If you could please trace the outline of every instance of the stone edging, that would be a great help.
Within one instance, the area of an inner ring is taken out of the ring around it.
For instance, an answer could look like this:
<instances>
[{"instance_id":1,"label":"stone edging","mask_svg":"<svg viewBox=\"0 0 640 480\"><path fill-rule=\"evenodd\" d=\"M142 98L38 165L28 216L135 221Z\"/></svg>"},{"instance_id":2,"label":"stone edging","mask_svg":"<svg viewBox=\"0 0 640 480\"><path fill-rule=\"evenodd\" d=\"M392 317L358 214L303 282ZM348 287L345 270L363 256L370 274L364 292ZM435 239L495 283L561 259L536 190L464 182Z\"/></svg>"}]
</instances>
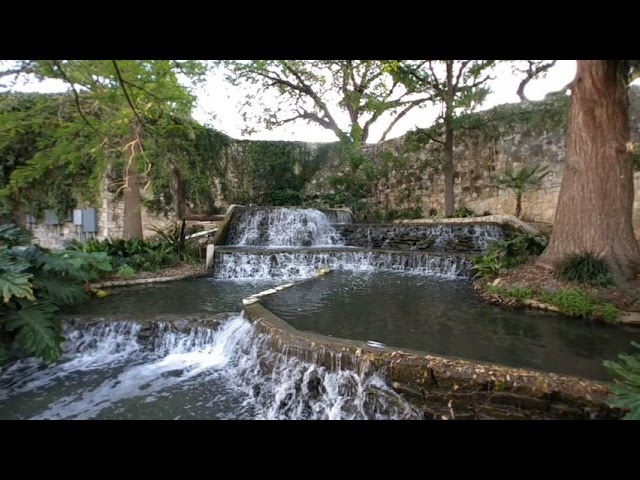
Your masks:
<instances>
[{"instance_id":1,"label":"stone edging","mask_svg":"<svg viewBox=\"0 0 640 480\"><path fill-rule=\"evenodd\" d=\"M573 377L442 357L406 349L402 351L389 348L374 348L364 342L300 332L256 301L245 307L245 314L261 333L268 335L269 346L279 353L323 366L332 370L352 368L361 373L372 367L383 372L394 389L422 411L425 418L490 419L587 419L592 418L609 419L620 418L622 410L611 408L605 403L611 393L607 387L596 382Z\"/></svg>"},{"instance_id":2,"label":"stone edging","mask_svg":"<svg viewBox=\"0 0 640 480\"><path fill-rule=\"evenodd\" d=\"M521 306L533 309L551 312L575 318L584 318L567 313L562 311L556 306L535 300L529 299L516 299L495 294L489 292L485 289L482 281L478 280L473 283L473 288L477 295L484 301L488 303L500 306L515 308ZM585 320L595 321L605 323L608 325L623 325L640 328L640 316L635 312L626 312L621 310L619 321L615 324L609 323L598 317L586 317Z\"/></svg>"},{"instance_id":3,"label":"stone edging","mask_svg":"<svg viewBox=\"0 0 640 480\"><path fill-rule=\"evenodd\" d=\"M90 287L95 289L100 288L105 288L129 286L148 284L169 282L193 278L200 278L208 275L204 272L202 273L196 273L180 275L169 277L158 277L138 279L108 281L88 284Z\"/></svg>"},{"instance_id":4,"label":"stone edging","mask_svg":"<svg viewBox=\"0 0 640 480\"><path fill-rule=\"evenodd\" d=\"M614 419L622 416L621 409L613 409L606 404L611 392L604 384L580 378L433 355L408 349L401 350L388 347L374 347L364 342L299 331L263 306L260 302L260 298L296 284L285 284L244 299L244 313L260 333L267 335L269 347L282 354L320 365L331 370L352 368L361 374L371 368L383 372L394 389L422 411L426 418L489 419L584 419L595 418ZM320 273L311 279L302 280L307 282L324 274Z\"/></svg>"}]
</instances>

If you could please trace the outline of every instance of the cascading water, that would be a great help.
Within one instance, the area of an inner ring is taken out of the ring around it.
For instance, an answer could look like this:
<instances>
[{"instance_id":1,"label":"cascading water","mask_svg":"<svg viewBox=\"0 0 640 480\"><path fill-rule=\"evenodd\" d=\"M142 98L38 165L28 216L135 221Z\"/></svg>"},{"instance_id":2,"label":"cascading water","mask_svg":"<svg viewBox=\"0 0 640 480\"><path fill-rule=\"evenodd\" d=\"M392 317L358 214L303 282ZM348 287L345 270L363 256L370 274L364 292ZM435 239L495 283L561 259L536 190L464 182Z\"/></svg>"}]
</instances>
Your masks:
<instances>
[{"instance_id":1,"label":"cascading water","mask_svg":"<svg viewBox=\"0 0 640 480\"><path fill-rule=\"evenodd\" d=\"M345 251L324 252L320 251L288 251L284 252L272 251L251 252L223 251L217 252L214 267L217 277L221 279L303 278L312 276L320 267L351 271L391 271L454 278L466 277L469 273L470 261L462 255L438 255L409 252Z\"/></svg>"},{"instance_id":2,"label":"cascading water","mask_svg":"<svg viewBox=\"0 0 640 480\"><path fill-rule=\"evenodd\" d=\"M309 208L276 208L239 210L235 215L229 230L226 243L230 245L249 246L290 247L329 246L343 245L341 238L333 227L331 223L350 223L351 217L347 212L337 211L326 214L318 210Z\"/></svg>"},{"instance_id":3,"label":"cascading water","mask_svg":"<svg viewBox=\"0 0 640 480\"><path fill-rule=\"evenodd\" d=\"M17 362L5 372L0 380L0 418L69 419L105 418L197 418L316 419L419 418L419 414L387 385L378 373L358 373L349 370L328 371L323 367L274 353L268 346L269 337L257 333L254 327L240 315L227 321L218 331L195 327L187 334L174 331L168 324L159 324L151 337L144 335L141 325L130 322L106 323L67 332L64 357L49 367L33 360Z\"/></svg>"}]
</instances>

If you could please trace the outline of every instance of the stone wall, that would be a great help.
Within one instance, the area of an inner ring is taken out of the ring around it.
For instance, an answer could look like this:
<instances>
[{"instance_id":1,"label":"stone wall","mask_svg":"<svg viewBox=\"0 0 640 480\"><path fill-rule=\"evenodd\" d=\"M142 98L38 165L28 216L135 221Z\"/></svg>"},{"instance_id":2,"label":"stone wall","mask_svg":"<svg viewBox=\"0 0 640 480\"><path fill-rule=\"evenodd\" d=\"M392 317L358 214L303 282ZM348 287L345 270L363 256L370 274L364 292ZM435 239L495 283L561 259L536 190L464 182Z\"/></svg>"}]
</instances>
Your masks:
<instances>
[{"instance_id":1,"label":"stone wall","mask_svg":"<svg viewBox=\"0 0 640 480\"><path fill-rule=\"evenodd\" d=\"M454 153L455 171L454 189L456 206L466 205L478 214L515 214L515 197L510 191L496 186L492 177L510 167L516 170L526 165L544 165L550 172L536 189L524 194L522 205L522 219L533 222L553 222L565 161L565 134L567 101L555 99L549 103L549 119L542 112L532 119L514 112L504 114L505 119L480 129L464 131L456 136ZM437 166L441 156L441 145L432 143L415 153L403 154L404 136L379 144L365 146L365 150L378 166L390 152L399 159L387 177L378 182L369 203L382 211L421 207L424 217L433 213L442 214L444 207L444 177ZM328 178L339 171L337 158L331 158L307 185L307 192L315 194L329 192ZM632 141L640 144L640 88L631 88L630 93L630 121ZM634 177L636 188L634 207L634 222L638 236L640 235L640 172L635 172ZM507 105L498 108L515 110L522 107ZM488 117L497 110L493 109L478 115Z\"/></svg>"},{"instance_id":2,"label":"stone wall","mask_svg":"<svg viewBox=\"0 0 640 480\"><path fill-rule=\"evenodd\" d=\"M55 226L47 226L40 222L30 229L35 243L47 248L62 248L73 239L83 241L93 237L99 240L110 238L121 238L123 233L124 201L105 191L102 196L101 206L97 208L98 226L98 232L94 234L83 234L71 221ZM154 228L164 228L174 223L175 215L155 215L143 207L142 212L143 234L146 239L155 235Z\"/></svg>"}]
</instances>

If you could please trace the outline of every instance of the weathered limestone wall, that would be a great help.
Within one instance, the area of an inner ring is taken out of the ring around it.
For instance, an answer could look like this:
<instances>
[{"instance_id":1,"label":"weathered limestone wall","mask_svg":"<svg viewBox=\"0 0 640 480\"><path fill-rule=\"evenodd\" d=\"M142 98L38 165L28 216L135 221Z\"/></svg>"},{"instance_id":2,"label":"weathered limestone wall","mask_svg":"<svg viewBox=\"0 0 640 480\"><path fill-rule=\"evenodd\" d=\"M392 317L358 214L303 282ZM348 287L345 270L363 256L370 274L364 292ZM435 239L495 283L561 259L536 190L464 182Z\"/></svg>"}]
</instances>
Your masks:
<instances>
[{"instance_id":1,"label":"weathered limestone wall","mask_svg":"<svg viewBox=\"0 0 640 480\"><path fill-rule=\"evenodd\" d=\"M108 238L121 238L123 233L124 201L114 198L114 195L104 191L100 208L97 208L98 230L97 234L87 234L83 236L76 226L71 222L66 222L58 226L48 226L41 223L34 226L31 231L35 243L47 248L63 248L66 243L74 239L85 240L93 236L100 240ZM164 228L175 222L175 215L155 215L143 208L142 213L143 233L146 238L156 235L152 228Z\"/></svg>"},{"instance_id":2,"label":"weathered limestone wall","mask_svg":"<svg viewBox=\"0 0 640 480\"><path fill-rule=\"evenodd\" d=\"M509 167L518 169L526 165L543 165L551 172L545 177L538 188L524 194L522 218L526 221L539 222L553 222L565 161L565 120L527 122L514 115L512 121L503 121L502 131L495 129L483 129L464 131L455 138L455 186L456 206L465 205L479 214L515 214L515 197L510 191L496 186L491 176L499 174ZM437 168L442 146L432 143L418 152L405 155L399 166L393 167L388 179L381 180L369 202L381 210L398 210L420 207L425 217L433 213L442 214L444 207L444 178ZM338 171L338 160L332 157L307 185L308 193L324 193L330 191L327 179ZM640 144L640 88L631 88L630 93L630 123L633 141ZM404 139L400 137L383 143L364 147L374 161L380 163L388 152L397 154L401 152ZM634 177L636 188L634 208L634 220L637 236L640 234L640 172L635 172Z\"/></svg>"}]
</instances>

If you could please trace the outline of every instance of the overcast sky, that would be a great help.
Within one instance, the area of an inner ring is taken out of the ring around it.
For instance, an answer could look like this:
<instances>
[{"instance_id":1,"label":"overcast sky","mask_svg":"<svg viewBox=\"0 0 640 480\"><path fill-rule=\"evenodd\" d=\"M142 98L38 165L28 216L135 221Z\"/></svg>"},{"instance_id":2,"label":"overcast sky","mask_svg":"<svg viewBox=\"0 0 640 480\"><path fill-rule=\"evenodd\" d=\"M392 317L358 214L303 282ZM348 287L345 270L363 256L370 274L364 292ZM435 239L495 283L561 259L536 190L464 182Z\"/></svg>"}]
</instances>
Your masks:
<instances>
[{"instance_id":1,"label":"overcast sky","mask_svg":"<svg viewBox=\"0 0 640 480\"><path fill-rule=\"evenodd\" d=\"M336 141L335 134L319 126L301 121L294 122L270 131L265 130L260 126L256 126L258 131L250 136L242 136L243 121L239 111L241 103L248 91L238 87L231 86L223 80L221 71L210 73L206 81L197 91L198 102L193 115L200 122L224 132L234 138L246 138L268 140L290 140L315 142ZM545 78L536 80L529 84L526 91L528 98L535 100L542 99L548 92L558 90L567 84L575 76L576 60L559 60ZM512 74L509 64L501 64L495 74L496 78L491 84L492 92L482 107L484 109L500 104L515 102L519 101L516 92L520 79ZM432 107L411 112L397 124L387 138L396 137L415 127L427 127L432 124L438 112ZM60 81L49 80L45 82L35 82L20 85L19 90L26 91L66 91L66 85ZM388 124L381 119L371 130L369 141L377 141ZM269 102L278 102L277 95L269 93L266 99Z\"/></svg>"}]
</instances>

